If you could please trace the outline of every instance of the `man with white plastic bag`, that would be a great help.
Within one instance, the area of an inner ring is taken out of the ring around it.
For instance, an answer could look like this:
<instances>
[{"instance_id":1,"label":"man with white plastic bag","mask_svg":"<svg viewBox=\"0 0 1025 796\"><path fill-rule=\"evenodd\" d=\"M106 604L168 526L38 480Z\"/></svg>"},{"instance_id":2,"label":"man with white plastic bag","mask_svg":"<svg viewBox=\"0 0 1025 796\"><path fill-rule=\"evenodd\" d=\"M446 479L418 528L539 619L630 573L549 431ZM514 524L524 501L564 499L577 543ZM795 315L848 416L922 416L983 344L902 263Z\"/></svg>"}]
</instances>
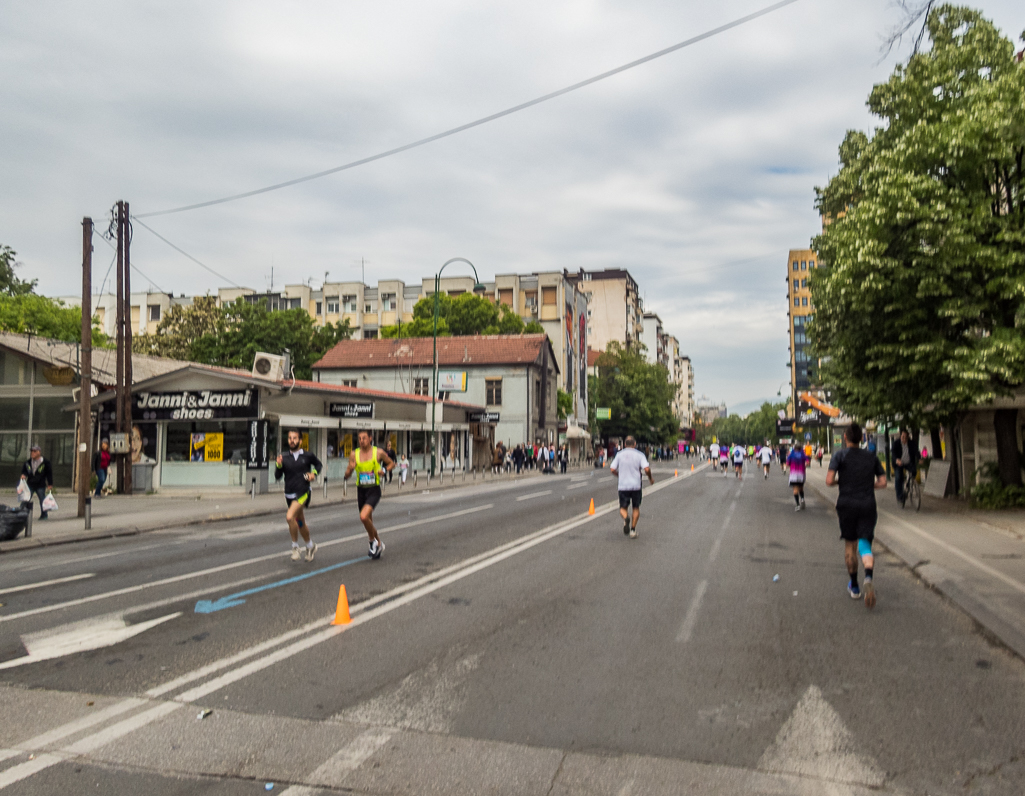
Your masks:
<instances>
[{"instance_id":1,"label":"man with white plastic bag","mask_svg":"<svg viewBox=\"0 0 1025 796\"><path fill-rule=\"evenodd\" d=\"M19 499L26 504L30 504L34 495L40 500L40 519L47 519L48 511L56 509L56 503L51 493L53 484L52 469L49 461L43 457L40 446L32 445L30 452L30 459L23 464L19 489ZM22 486L27 487L29 497L25 498Z\"/></svg>"}]
</instances>

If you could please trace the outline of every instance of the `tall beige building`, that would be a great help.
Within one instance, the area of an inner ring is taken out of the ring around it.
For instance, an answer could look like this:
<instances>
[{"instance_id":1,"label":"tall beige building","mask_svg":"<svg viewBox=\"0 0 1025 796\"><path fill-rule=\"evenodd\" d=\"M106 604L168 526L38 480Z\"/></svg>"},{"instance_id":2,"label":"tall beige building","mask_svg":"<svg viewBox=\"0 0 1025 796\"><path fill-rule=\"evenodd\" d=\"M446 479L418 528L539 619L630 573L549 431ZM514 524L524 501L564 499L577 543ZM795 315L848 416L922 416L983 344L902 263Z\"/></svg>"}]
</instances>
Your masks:
<instances>
[{"instance_id":1,"label":"tall beige building","mask_svg":"<svg viewBox=\"0 0 1025 796\"><path fill-rule=\"evenodd\" d=\"M600 271L586 271L582 269L576 273L569 273L568 278L576 284L579 290L588 296L588 312L587 335L591 348L603 352L613 340L628 348L641 341L644 327L643 316L643 302L636 282L625 269L607 269Z\"/></svg>"},{"instance_id":2,"label":"tall beige building","mask_svg":"<svg viewBox=\"0 0 1025 796\"><path fill-rule=\"evenodd\" d=\"M817 362L812 360L806 330L807 321L815 314L808 282L809 276L819 265L816 253L810 249L789 250L787 265L787 282L789 341L791 382L790 401L796 407L796 393L810 389L815 384Z\"/></svg>"}]
</instances>

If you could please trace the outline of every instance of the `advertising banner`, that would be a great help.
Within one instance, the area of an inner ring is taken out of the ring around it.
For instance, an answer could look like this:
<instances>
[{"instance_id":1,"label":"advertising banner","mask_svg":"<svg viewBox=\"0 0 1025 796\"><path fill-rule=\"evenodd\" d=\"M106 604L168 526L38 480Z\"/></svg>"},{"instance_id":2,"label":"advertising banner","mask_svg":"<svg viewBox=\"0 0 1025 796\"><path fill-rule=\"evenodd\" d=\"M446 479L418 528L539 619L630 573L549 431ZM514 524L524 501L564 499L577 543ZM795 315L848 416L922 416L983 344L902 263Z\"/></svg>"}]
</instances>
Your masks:
<instances>
[{"instance_id":1,"label":"advertising banner","mask_svg":"<svg viewBox=\"0 0 1025 796\"><path fill-rule=\"evenodd\" d=\"M223 433L217 432L201 432L191 434L190 441L190 462L219 462L223 461L224 446Z\"/></svg>"},{"instance_id":2,"label":"advertising banner","mask_svg":"<svg viewBox=\"0 0 1025 796\"><path fill-rule=\"evenodd\" d=\"M478 411L478 412L469 412L469 422L478 423L496 423L500 422L500 413L496 412Z\"/></svg>"},{"instance_id":3,"label":"advertising banner","mask_svg":"<svg viewBox=\"0 0 1025 796\"><path fill-rule=\"evenodd\" d=\"M249 440L247 462L247 469L263 469L267 467L269 462L268 451L268 428L269 424L267 420L259 420L253 419L248 424Z\"/></svg>"},{"instance_id":4,"label":"advertising banner","mask_svg":"<svg viewBox=\"0 0 1025 796\"><path fill-rule=\"evenodd\" d=\"M450 371L439 371L438 376L438 390L441 392L466 392L467 376L466 372Z\"/></svg>"},{"instance_id":5,"label":"advertising banner","mask_svg":"<svg viewBox=\"0 0 1025 796\"><path fill-rule=\"evenodd\" d=\"M134 421L175 420L192 421L231 418L248 418L258 416L258 392L250 388L242 390L185 390L173 392L139 392L132 396L132 417Z\"/></svg>"}]
</instances>

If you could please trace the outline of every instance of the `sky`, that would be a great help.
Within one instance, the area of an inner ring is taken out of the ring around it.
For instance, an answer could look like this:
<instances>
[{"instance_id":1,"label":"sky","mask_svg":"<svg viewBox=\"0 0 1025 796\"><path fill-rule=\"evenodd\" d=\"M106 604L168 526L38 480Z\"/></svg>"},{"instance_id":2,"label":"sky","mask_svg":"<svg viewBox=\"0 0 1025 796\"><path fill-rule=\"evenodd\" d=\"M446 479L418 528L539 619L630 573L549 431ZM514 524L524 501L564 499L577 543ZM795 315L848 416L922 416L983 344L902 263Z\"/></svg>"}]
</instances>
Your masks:
<instances>
[{"instance_id":1,"label":"sky","mask_svg":"<svg viewBox=\"0 0 1025 796\"><path fill-rule=\"evenodd\" d=\"M364 261L367 283L394 277L416 284L453 256L471 259L484 280L500 273L626 267L639 283L647 310L656 312L693 361L696 393L743 413L771 399L788 380L786 266L788 249L805 248L820 229L813 192L838 171L837 148L847 129L873 130L866 97L909 53L909 42L884 56L881 43L901 18L892 0L802 0L759 19L570 94L438 142L322 179L215 207L146 218L144 223L234 283L262 290L286 284L357 280ZM368 2L46 2L6 0L0 26L0 242L18 251L19 277L39 279L38 292L58 297L81 290L81 217L88 215L103 229L114 201L127 200L138 215L231 195L341 165L494 113L695 36L764 7L768 0L633 0ZM133 286L194 296L227 285L136 224L133 241ZM975 4L1017 44L1025 21L1019 0L986 0ZM96 240L93 277L96 290L110 272L111 250Z\"/></svg>"}]
</instances>

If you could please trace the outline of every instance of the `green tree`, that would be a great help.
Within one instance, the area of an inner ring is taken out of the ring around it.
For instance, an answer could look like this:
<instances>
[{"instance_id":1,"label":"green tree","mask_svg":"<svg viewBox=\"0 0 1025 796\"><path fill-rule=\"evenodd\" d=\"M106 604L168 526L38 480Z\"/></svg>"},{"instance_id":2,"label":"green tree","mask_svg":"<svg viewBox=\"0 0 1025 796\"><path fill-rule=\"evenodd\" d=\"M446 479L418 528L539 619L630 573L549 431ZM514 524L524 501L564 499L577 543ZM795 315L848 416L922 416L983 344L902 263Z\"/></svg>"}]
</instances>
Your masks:
<instances>
[{"instance_id":1,"label":"green tree","mask_svg":"<svg viewBox=\"0 0 1025 796\"><path fill-rule=\"evenodd\" d=\"M663 366L648 363L642 353L635 349L627 349L613 341L597 360L598 376L589 382L594 405L611 409L611 420L596 421L603 435L623 437L631 435L640 441L658 444L673 442L679 434L679 423L673 413L672 402L676 387L670 382L667 369ZM591 406L591 424L596 423Z\"/></svg>"},{"instance_id":2,"label":"green tree","mask_svg":"<svg viewBox=\"0 0 1025 796\"><path fill-rule=\"evenodd\" d=\"M81 342L81 307L67 306L63 302L34 294L29 293L17 295L0 295L0 330L24 334L28 333L67 342ZM98 320L93 317L93 327L92 338L94 346L101 347L107 345L107 337L98 329Z\"/></svg>"},{"instance_id":3,"label":"green tree","mask_svg":"<svg viewBox=\"0 0 1025 796\"><path fill-rule=\"evenodd\" d=\"M854 417L927 422L949 418L967 407L1008 394L1025 379L1025 68L1015 62L1013 44L975 10L943 4L930 11L926 25L932 48L918 52L871 92L867 106L883 121L871 136L850 131L840 148L841 170L818 195L818 208L832 222L812 244L827 267L814 272L810 281L816 314L808 329L818 355L823 358L822 379L832 387L837 403ZM998 430L1003 475L1021 482L1013 424Z\"/></svg>"},{"instance_id":4,"label":"green tree","mask_svg":"<svg viewBox=\"0 0 1025 796\"><path fill-rule=\"evenodd\" d=\"M504 304L495 304L484 297L467 292L454 297L441 292L438 296L438 336L496 335L503 334L544 333L543 327L535 321L525 325L521 317ZM413 321L382 328L380 333L382 338L409 337L429 337L433 336L434 300L433 294L420 299L414 307Z\"/></svg>"},{"instance_id":5,"label":"green tree","mask_svg":"<svg viewBox=\"0 0 1025 796\"><path fill-rule=\"evenodd\" d=\"M573 410L573 399L572 394L561 389L557 389L557 411L559 419L566 419Z\"/></svg>"},{"instance_id":6,"label":"green tree","mask_svg":"<svg viewBox=\"0 0 1025 796\"><path fill-rule=\"evenodd\" d=\"M15 268L20 265L16 260L16 252L8 246L0 244L0 295L7 296L20 296L33 293L38 280L25 281L18 278L15 274Z\"/></svg>"},{"instance_id":7,"label":"green tree","mask_svg":"<svg viewBox=\"0 0 1025 796\"><path fill-rule=\"evenodd\" d=\"M216 333L221 316L216 297L210 296L194 297L192 305L183 305L173 304L164 315L153 334L143 335L133 338L133 352L182 360L194 360L193 347L197 340Z\"/></svg>"}]
</instances>

